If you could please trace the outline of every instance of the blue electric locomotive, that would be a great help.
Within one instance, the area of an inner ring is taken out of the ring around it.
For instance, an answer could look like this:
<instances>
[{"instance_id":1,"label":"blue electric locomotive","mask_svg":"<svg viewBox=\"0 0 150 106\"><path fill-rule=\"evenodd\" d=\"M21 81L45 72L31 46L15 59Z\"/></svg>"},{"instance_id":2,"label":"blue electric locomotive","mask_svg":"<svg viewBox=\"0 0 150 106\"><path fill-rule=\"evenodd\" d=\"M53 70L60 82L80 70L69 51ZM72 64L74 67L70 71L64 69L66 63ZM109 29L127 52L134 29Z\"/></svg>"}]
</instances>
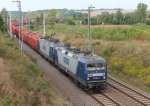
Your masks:
<instances>
[{"instance_id":1,"label":"blue electric locomotive","mask_svg":"<svg viewBox=\"0 0 150 106\"><path fill-rule=\"evenodd\" d=\"M107 86L107 63L105 59L93 53L88 53L79 49L68 46L61 44L57 41L56 40L52 40L40 39L39 42L39 48L40 46L39 52L52 62L62 69L70 76L80 85L85 89L93 89L106 88Z\"/></svg>"},{"instance_id":2,"label":"blue electric locomotive","mask_svg":"<svg viewBox=\"0 0 150 106\"><path fill-rule=\"evenodd\" d=\"M107 65L106 60L99 56L92 53L87 53L79 50L79 49L74 48L70 48L68 49L67 47L59 48L60 47L56 48L57 53L58 57L58 61L59 67L60 67L64 70L76 80L83 88L88 89L93 89L106 88L107 86Z\"/></svg>"}]
</instances>

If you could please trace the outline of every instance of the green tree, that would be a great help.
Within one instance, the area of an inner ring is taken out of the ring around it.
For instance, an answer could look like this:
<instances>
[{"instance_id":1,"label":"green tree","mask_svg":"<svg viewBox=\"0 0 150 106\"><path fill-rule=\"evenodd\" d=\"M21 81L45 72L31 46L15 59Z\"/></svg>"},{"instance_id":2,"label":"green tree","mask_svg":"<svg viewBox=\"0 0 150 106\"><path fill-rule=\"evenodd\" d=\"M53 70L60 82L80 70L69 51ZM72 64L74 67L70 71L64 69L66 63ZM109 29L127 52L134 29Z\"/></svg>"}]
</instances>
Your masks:
<instances>
[{"instance_id":1,"label":"green tree","mask_svg":"<svg viewBox=\"0 0 150 106\"><path fill-rule=\"evenodd\" d=\"M55 9L51 9L49 12L48 16L48 20L51 25L52 25L56 22L57 10Z\"/></svg>"},{"instance_id":2,"label":"green tree","mask_svg":"<svg viewBox=\"0 0 150 106\"><path fill-rule=\"evenodd\" d=\"M5 21L7 21L7 17L8 13L6 9L7 8L3 8L1 11L1 15L3 19L3 21L7 22Z\"/></svg>"},{"instance_id":3,"label":"green tree","mask_svg":"<svg viewBox=\"0 0 150 106\"><path fill-rule=\"evenodd\" d=\"M41 13L40 16L40 20L42 23L44 16L43 18L44 14L45 13Z\"/></svg>"},{"instance_id":4,"label":"green tree","mask_svg":"<svg viewBox=\"0 0 150 106\"><path fill-rule=\"evenodd\" d=\"M117 23L115 24L121 24L122 23L123 15L121 9L118 9L116 13L116 17Z\"/></svg>"},{"instance_id":5,"label":"green tree","mask_svg":"<svg viewBox=\"0 0 150 106\"><path fill-rule=\"evenodd\" d=\"M139 3L137 7L136 13L136 17L139 22L144 22L147 16L147 8L148 8L147 4L141 3Z\"/></svg>"},{"instance_id":6,"label":"green tree","mask_svg":"<svg viewBox=\"0 0 150 106\"><path fill-rule=\"evenodd\" d=\"M108 23L111 24L113 23L113 18L115 17L111 14L109 14L108 17Z\"/></svg>"},{"instance_id":7,"label":"green tree","mask_svg":"<svg viewBox=\"0 0 150 106\"><path fill-rule=\"evenodd\" d=\"M3 32L3 33L7 31L6 26L6 25L3 20L1 13L0 16L0 31Z\"/></svg>"},{"instance_id":8,"label":"green tree","mask_svg":"<svg viewBox=\"0 0 150 106\"><path fill-rule=\"evenodd\" d=\"M73 19L69 18L65 19L64 22L68 25L75 25L75 23Z\"/></svg>"},{"instance_id":9,"label":"green tree","mask_svg":"<svg viewBox=\"0 0 150 106\"><path fill-rule=\"evenodd\" d=\"M85 25L87 25L88 21L88 19L87 18L83 18L82 20L82 24Z\"/></svg>"},{"instance_id":10,"label":"green tree","mask_svg":"<svg viewBox=\"0 0 150 106\"><path fill-rule=\"evenodd\" d=\"M41 21L39 16L36 17L36 21L39 25L40 21Z\"/></svg>"}]
</instances>

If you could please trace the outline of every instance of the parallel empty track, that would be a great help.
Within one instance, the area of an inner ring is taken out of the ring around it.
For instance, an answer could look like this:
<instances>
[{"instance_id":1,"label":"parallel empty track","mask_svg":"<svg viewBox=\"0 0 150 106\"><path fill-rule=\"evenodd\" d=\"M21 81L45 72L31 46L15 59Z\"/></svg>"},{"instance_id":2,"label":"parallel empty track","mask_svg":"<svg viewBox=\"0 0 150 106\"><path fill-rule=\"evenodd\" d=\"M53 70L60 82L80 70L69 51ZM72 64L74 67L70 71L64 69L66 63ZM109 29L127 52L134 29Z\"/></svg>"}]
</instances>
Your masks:
<instances>
[{"instance_id":1,"label":"parallel empty track","mask_svg":"<svg viewBox=\"0 0 150 106\"><path fill-rule=\"evenodd\" d=\"M116 101L115 101L108 96L104 93L99 93L101 94L96 94L90 95L91 97L97 101L100 105L105 106L122 106Z\"/></svg>"},{"instance_id":2,"label":"parallel empty track","mask_svg":"<svg viewBox=\"0 0 150 106\"><path fill-rule=\"evenodd\" d=\"M134 100L142 105L146 106L150 105L150 97L147 96L141 93L133 88L131 88L127 86L126 85L121 83L110 77L108 77L108 85L121 92Z\"/></svg>"},{"instance_id":3,"label":"parallel empty track","mask_svg":"<svg viewBox=\"0 0 150 106\"><path fill-rule=\"evenodd\" d=\"M138 91L131 87L128 87L128 86L117 81L110 77L108 77L108 89L105 91L98 94L90 94L90 96L98 102L100 106L150 106L150 97L144 94L143 94L139 91Z\"/></svg>"}]
</instances>

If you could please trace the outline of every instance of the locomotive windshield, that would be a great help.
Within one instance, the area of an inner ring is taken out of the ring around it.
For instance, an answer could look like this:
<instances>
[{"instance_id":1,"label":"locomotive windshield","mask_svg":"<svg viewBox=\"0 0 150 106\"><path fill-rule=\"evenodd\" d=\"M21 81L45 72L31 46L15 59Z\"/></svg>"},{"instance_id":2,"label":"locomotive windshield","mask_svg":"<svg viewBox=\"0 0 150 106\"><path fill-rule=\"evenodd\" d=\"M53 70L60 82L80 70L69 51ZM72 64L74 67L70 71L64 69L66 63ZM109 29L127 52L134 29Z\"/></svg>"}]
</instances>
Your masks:
<instances>
[{"instance_id":1,"label":"locomotive windshield","mask_svg":"<svg viewBox=\"0 0 150 106\"><path fill-rule=\"evenodd\" d=\"M104 64L106 63L94 63L92 64L87 64L87 71L95 71L98 70L96 71L100 70L104 70L106 65Z\"/></svg>"}]
</instances>

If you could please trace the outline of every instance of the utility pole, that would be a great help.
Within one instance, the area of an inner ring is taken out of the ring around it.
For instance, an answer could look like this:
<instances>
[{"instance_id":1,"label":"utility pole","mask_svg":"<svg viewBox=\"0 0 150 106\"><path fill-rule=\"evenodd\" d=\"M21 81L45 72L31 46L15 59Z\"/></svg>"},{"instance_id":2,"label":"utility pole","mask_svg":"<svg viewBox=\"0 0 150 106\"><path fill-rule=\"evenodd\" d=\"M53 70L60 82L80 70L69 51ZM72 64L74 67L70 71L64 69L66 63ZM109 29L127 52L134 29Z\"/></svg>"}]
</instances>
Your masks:
<instances>
[{"instance_id":1,"label":"utility pole","mask_svg":"<svg viewBox=\"0 0 150 106\"><path fill-rule=\"evenodd\" d=\"M30 30L30 16L29 15L30 11L28 9L28 20L29 32Z\"/></svg>"},{"instance_id":2,"label":"utility pole","mask_svg":"<svg viewBox=\"0 0 150 106\"><path fill-rule=\"evenodd\" d=\"M9 23L9 15L7 13L7 27L8 27ZM7 28L7 30L9 34L9 29Z\"/></svg>"},{"instance_id":3,"label":"utility pole","mask_svg":"<svg viewBox=\"0 0 150 106\"><path fill-rule=\"evenodd\" d=\"M88 38L87 42L88 48L87 46L87 51L90 52L92 51L92 46L91 35L90 26L91 22L91 18L90 14L91 12L91 8L95 8L91 6L89 7L88 8Z\"/></svg>"},{"instance_id":4,"label":"utility pole","mask_svg":"<svg viewBox=\"0 0 150 106\"><path fill-rule=\"evenodd\" d=\"M45 37L45 15L43 11L43 37Z\"/></svg>"},{"instance_id":5,"label":"utility pole","mask_svg":"<svg viewBox=\"0 0 150 106\"><path fill-rule=\"evenodd\" d=\"M21 48L21 52L23 52L23 35L22 37ZM21 29L23 29L23 16L22 14L21 23ZM22 33L21 32L21 34L22 34Z\"/></svg>"},{"instance_id":6,"label":"utility pole","mask_svg":"<svg viewBox=\"0 0 150 106\"><path fill-rule=\"evenodd\" d=\"M9 17L7 13L7 27L9 22L8 16Z\"/></svg>"},{"instance_id":7,"label":"utility pole","mask_svg":"<svg viewBox=\"0 0 150 106\"><path fill-rule=\"evenodd\" d=\"M17 2L20 16L19 19L19 45L21 48L21 54L22 52L22 41L20 39L22 27L21 29L21 22L22 18L20 17L22 17L21 8L21 1L17 0L18 1L11 1L13 2Z\"/></svg>"},{"instance_id":8,"label":"utility pole","mask_svg":"<svg viewBox=\"0 0 150 106\"><path fill-rule=\"evenodd\" d=\"M11 39L12 37L12 21L11 12L10 10L10 14L9 18L10 16L9 20L10 32L9 31L10 34Z\"/></svg>"}]
</instances>

